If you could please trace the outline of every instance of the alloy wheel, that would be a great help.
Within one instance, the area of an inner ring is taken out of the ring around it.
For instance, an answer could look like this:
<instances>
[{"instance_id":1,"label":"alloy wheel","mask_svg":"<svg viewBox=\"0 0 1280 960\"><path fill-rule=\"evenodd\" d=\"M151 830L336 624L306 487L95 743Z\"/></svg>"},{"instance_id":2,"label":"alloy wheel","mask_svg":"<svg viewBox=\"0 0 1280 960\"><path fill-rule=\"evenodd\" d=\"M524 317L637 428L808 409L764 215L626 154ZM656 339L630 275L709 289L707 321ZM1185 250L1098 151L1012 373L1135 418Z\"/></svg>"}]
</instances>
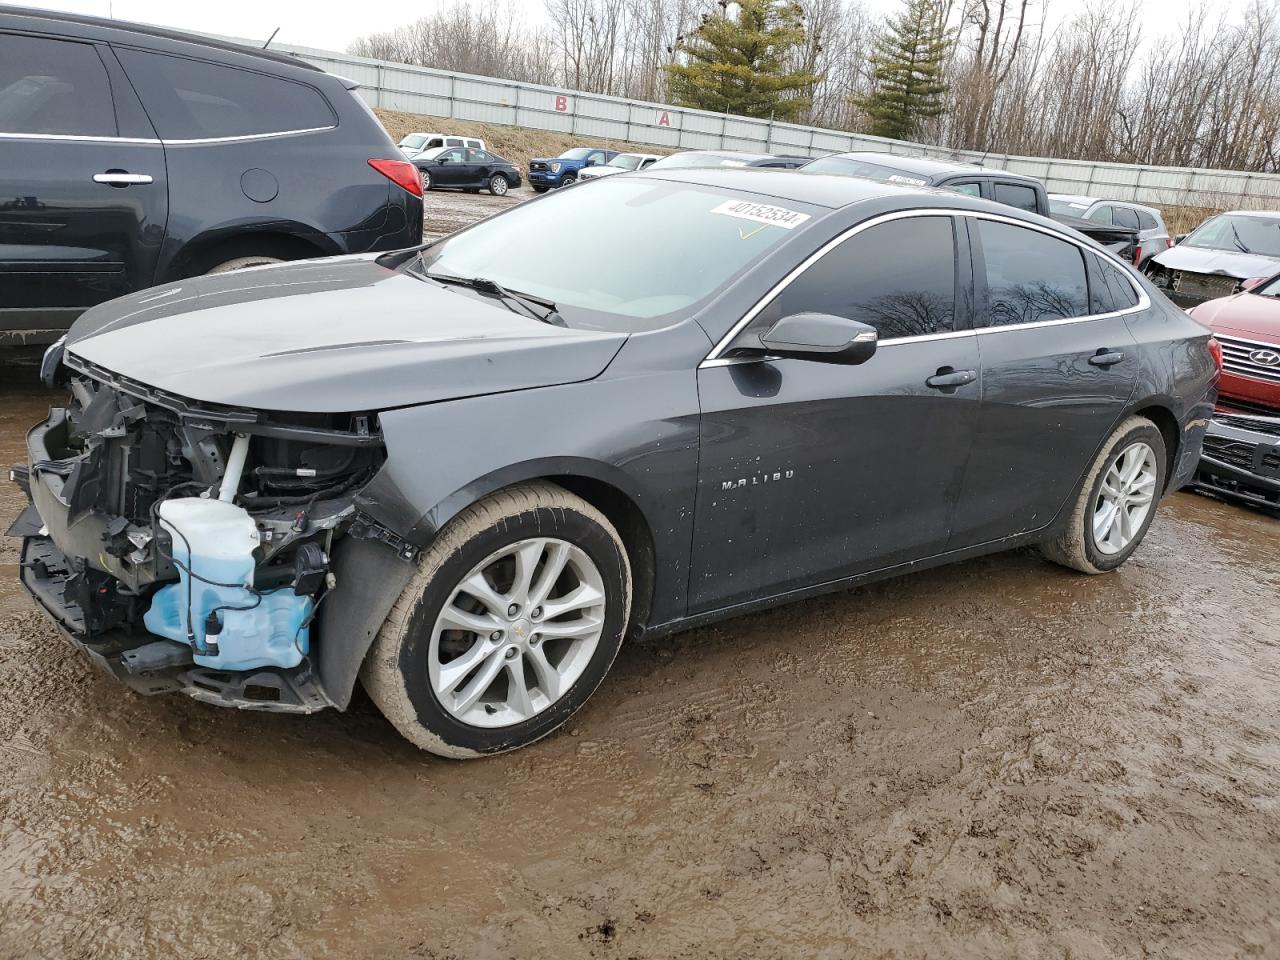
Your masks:
<instances>
[{"instance_id":1,"label":"alloy wheel","mask_svg":"<svg viewBox=\"0 0 1280 960\"><path fill-rule=\"evenodd\" d=\"M509 186L505 177L499 176L494 176L490 182L490 189L492 194L500 196L506 194Z\"/></svg>"},{"instance_id":2,"label":"alloy wheel","mask_svg":"<svg viewBox=\"0 0 1280 960\"><path fill-rule=\"evenodd\" d=\"M421 184L424 192L429 191L432 186L430 172L423 170L420 173Z\"/></svg>"},{"instance_id":3,"label":"alloy wheel","mask_svg":"<svg viewBox=\"0 0 1280 960\"><path fill-rule=\"evenodd\" d=\"M571 688L591 661L605 624L605 590L602 576L591 558L576 545L554 538L530 538L505 546L478 563L455 587L433 625L428 652L428 676L438 702L455 719L476 727L503 727L521 723L547 710Z\"/></svg>"},{"instance_id":4,"label":"alloy wheel","mask_svg":"<svg viewBox=\"0 0 1280 960\"><path fill-rule=\"evenodd\" d=\"M1095 503L1092 521L1094 543L1101 554L1114 556L1130 545L1141 531L1154 503L1158 473L1155 452L1146 442L1138 441L1121 450L1106 469Z\"/></svg>"}]
</instances>

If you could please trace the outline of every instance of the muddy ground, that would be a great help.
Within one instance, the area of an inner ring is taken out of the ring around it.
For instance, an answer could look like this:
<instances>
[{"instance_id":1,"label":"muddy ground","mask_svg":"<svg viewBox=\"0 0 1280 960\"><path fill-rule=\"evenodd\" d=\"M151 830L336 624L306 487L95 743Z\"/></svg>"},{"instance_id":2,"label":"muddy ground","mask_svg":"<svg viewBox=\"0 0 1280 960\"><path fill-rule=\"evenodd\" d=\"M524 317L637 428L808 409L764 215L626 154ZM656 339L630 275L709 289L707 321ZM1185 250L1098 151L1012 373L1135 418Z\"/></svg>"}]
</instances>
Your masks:
<instances>
[{"instance_id":1,"label":"muddy ground","mask_svg":"<svg viewBox=\"0 0 1280 960\"><path fill-rule=\"evenodd\" d=\"M348 713L304 718L230 712L177 697L140 698L94 670L35 611L16 584L17 544L0 539L0 958L653 958L1215 958L1280 956L1280 520L1182 492L1167 500L1141 552L1119 573L1094 579L1067 573L1027 550L920 574L623 650L602 689L565 731L519 753L468 764L438 760L408 746L361 695ZM22 433L56 397L34 386L30 368L0 367L0 465L22 459ZM17 489L0 482L0 523L20 509ZM443 223L450 205L498 202L459 194L432 206Z\"/></svg>"}]
</instances>

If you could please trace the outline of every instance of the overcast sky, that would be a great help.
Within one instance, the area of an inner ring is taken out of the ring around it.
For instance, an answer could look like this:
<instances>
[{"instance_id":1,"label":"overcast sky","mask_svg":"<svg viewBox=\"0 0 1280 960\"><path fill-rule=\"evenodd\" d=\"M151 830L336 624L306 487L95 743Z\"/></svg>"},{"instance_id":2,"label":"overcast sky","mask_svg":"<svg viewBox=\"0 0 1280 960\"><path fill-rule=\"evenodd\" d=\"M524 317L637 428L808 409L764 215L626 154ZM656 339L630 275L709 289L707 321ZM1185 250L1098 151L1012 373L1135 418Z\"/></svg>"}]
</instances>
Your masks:
<instances>
[{"instance_id":1,"label":"overcast sky","mask_svg":"<svg viewBox=\"0 0 1280 960\"><path fill-rule=\"evenodd\" d=\"M390 29L429 13L448 0L417 0L416 4L380 3L361 4L357 15L349 3L318 0L214 0L210 3L168 0L26 0L32 6L125 19L225 35L264 40L279 26L278 42L343 51L356 36ZM1144 34L1148 41L1175 27L1195 8L1239 17L1250 0L1138 0L1144 19ZM1082 10L1091 0L1047 0L1047 15L1052 21ZM890 14L902 7L902 0L862 0L875 13ZM541 17L541 0L525 0L519 5L529 11L529 17Z\"/></svg>"}]
</instances>

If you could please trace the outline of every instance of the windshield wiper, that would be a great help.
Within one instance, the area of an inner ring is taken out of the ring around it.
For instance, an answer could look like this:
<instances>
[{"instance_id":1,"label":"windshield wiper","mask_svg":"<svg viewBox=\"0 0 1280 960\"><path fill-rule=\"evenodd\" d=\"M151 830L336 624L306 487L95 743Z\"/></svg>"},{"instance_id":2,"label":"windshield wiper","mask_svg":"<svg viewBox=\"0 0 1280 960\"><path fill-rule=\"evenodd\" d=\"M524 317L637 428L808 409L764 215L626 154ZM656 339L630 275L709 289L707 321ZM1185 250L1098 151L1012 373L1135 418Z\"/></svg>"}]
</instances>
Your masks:
<instances>
[{"instance_id":1,"label":"windshield wiper","mask_svg":"<svg viewBox=\"0 0 1280 960\"><path fill-rule=\"evenodd\" d=\"M1246 246L1241 239L1235 224L1230 224L1233 235L1233 239L1235 244L1240 251L1249 254L1253 254L1253 251Z\"/></svg>"},{"instance_id":2,"label":"windshield wiper","mask_svg":"<svg viewBox=\"0 0 1280 960\"><path fill-rule=\"evenodd\" d=\"M426 276L440 283L464 286L485 293L489 293L500 297L512 312L517 312L512 304L519 304L526 315L536 320L557 326L566 326L564 319L558 312L556 304L552 301L532 295L507 289L496 281L482 277L467 278L432 274L428 272Z\"/></svg>"}]
</instances>

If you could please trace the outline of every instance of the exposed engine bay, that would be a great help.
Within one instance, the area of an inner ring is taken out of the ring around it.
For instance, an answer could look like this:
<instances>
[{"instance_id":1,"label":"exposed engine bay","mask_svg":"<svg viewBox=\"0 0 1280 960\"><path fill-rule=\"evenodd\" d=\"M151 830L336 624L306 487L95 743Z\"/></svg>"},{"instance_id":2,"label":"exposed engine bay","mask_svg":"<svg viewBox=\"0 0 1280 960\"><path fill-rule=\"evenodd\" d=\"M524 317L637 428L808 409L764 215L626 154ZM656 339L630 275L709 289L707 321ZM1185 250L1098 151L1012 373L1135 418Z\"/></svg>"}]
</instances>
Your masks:
<instances>
[{"instance_id":1,"label":"exposed engine bay","mask_svg":"<svg viewBox=\"0 0 1280 960\"><path fill-rule=\"evenodd\" d=\"M237 705L308 711L328 706L310 668L316 614L337 582L331 562L335 540L350 534L371 539L394 539L358 510L353 498L386 460L376 414L279 414L190 403L78 361L68 362L71 400L29 434L30 470L22 481L33 501L25 520L24 579L45 608L71 635L144 693L180 688Z\"/></svg>"}]
</instances>

